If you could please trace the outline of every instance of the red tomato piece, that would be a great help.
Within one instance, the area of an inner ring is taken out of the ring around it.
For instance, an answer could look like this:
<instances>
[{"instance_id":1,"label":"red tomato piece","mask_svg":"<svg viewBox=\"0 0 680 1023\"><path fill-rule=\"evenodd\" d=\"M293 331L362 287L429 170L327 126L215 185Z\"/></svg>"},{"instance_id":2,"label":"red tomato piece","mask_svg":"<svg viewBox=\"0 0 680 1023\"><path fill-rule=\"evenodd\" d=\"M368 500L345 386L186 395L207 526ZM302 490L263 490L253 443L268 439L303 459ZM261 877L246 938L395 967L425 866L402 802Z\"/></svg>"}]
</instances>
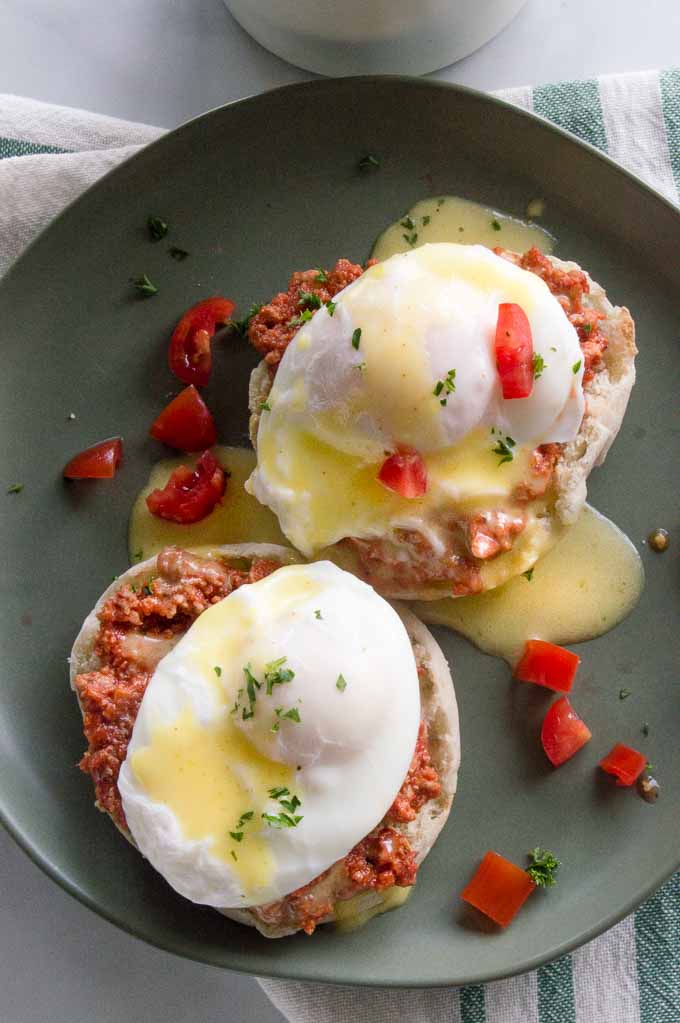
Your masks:
<instances>
[{"instance_id":1,"label":"red tomato piece","mask_svg":"<svg viewBox=\"0 0 680 1023\"><path fill-rule=\"evenodd\" d=\"M520 680L543 686L559 692L570 692L581 659L573 652L554 644L539 640L530 640L526 642L522 657L514 669L514 677Z\"/></svg>"},{"instance_id":2,"label":"red tomato piece","mask_svg":"<svg viewBox=\"0 0 680 1023\"><path fill-rule=\"evenodd\" d=\"M541 741L547 757L554 766L559 766L575 755L577 751L591 739L592 733L574 710L566 696L556 700L550 707L545 716L541 731Z\"/></svg>"},{"instance_id":3,"label":"red tomato piece","mask_svg":"<svg viewBox=\"0 0 680 1023\"><path fill-rule=\"evenodd\" d=\"M497 370L500 378L503 398L510 399L528 398L532 393L534 380L533 357L533 344L530 324L522 307L514 303L500 303L498 309L498 315L495 338L495 349Z\"/></svg>"},{"instance_id":4,"label":"red tomato piece","mask_svg":"<svg viewBox=\"0 0 680 1023\"><path fill-rule=\"evenodd\" d=\"M378 474L377 478L384 486L403 497L411 499L421 497L426 493L428 485L427 470L425 463L420 454L412 449L402 448L385 460Z\"/></svg>"},{"instance_id":5,"label":"red tomato piece","mask_svg":"<svg viewBox=\"0 0 680 1023\"><path fill-rule=\"evenodd\" d=\"M63 477L70 479L97 479L112 478L115 474L122 461L122 440L118 436L96 444L84 450L75 456L68 462L63 471Z\"/></svg>"},{"instance_id":6,"label":"red tomato piece","mask_svg":"<svg viewBox=\"0 0 680 1023\"><path fill-rule=\"evenodd\" d=\"M536 886L527 872L493 851L487 851L476 873L461 894L461 898L479 910L499 925L507 927Z\"/></svg>"},{"instance_id":7,"label":"red tomato piece","mask_svg":"<svg viewBox=\"0 0 680 1023\"><path fill-rule=\"evenodd\" d=\"M618 742L607 755L599 763L599 767L604 771L616 777L618 786L631 786L638 778L645 768L647 761L645 756L637 751Z\"/></svg>"},{"instance_id":8,"label":"red tomato piece","mask_svg":"<svg viewBox=\"0 0 680 1023\"><path fill-rule=\"evenodd\" d=\"M226 486L226 475L214 456L210 451L205 451L198 460L195 470L183 465L173 472L166 486L162 489L153 490L145 499L150 512L160 518L183 524L195 523L206 517L222 499Z\"/></svg>"},{"instance_id":9,"label":"red tomato piece","mask_svg":"<svg viewBox=\"0 0 680 1023\"><path fill-rule=\"evenodd\" d=\"M185 452L193 452L205 450L215 444L217 436L214 420L207 406L194 386L189 385L167 405L154 422L150 430L150 435L155 439L169 446Z\"/></svg>"},{"instance_id":10,"label":"red tomato piece","mask_svg":"<svg viewBox=\"0 0 680 1023\"><path fill-rule=\"evenodd\" d=\"M201 301L189 309L181 318L172 335L169 351L169 366L174 375L187 384L205 386L209 379L212 367L211 342L218 325L224 325L229 321L235 307L233 302L218 295Z\"/></svg>"}]
</instances>

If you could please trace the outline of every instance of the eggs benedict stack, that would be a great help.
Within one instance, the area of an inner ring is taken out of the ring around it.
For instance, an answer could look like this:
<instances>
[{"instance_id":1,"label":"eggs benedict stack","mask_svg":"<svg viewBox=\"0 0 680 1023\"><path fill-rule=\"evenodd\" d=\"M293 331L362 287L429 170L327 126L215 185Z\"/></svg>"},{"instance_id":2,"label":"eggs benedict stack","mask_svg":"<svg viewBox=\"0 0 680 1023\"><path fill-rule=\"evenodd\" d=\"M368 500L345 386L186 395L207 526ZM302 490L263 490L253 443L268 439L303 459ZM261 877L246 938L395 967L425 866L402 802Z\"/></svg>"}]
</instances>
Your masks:
<instances>
[{"instance_id":1,"label":"eggs benedict stack","mask_svg":"<svg viewBox=\"0 0 680 1023\"><path fill-rule=\"evenodd\" d=\"M178 893L276 937L338 918L367 915L396 904L395 891L406 892L414 883L417 870L447 818L455 790L459 755L458 720L450 674L442 653L425 627L407 611L392 607L366 584L331 563L299 564L289 550L264 544L193 552L171 548L131 569L106 591L83 626L71 654L71 677L83 715L88 749L80 766L93 777L98 804Z\"/></svg>"},{"instance_id":2,"label":"eggs benedict stack","mask_svg":"<svg viewBox=\"0 0 680 1023\"><path fill-rule=\"evenodd\" d=\"M575 520L586 498L586 475L602 460L619 427L634 380L634 326L627 310L611 306L601 288L577 267L532 250L524 256L473 246L440 243L422 246L355 273L343 290L328 292L335 271L294 275L289 291L262 309L250 324L250 337L266 358L250 379L251 434L259 460L246 488L277 514L283 532L307 558L325 552L347 564L388 596L425 599L482 592L528 569L558 540L561 528ZM283 297L297 304L297 313L282 324Z\"/></svg>"}]
</instances>

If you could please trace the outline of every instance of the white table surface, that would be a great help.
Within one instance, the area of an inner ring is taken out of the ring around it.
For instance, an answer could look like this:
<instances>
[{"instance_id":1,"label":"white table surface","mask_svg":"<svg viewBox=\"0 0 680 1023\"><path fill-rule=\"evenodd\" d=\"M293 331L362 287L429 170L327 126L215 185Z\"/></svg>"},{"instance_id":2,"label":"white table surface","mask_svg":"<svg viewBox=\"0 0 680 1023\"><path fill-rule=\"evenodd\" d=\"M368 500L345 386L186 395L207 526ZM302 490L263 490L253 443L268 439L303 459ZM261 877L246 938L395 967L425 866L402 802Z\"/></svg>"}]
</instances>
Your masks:
<instances>
[{"instance_id":1,"label":"white table surface","mask_svg":"<svg viewBox=\"0 0 680 1023\"><path fill-rule=\"evenodd\" d=\"M271 87L314 77L269 55L243 32L218 0L2 0L0 7L0 90L171 128L209 108ZM186 962L132 939L81 906L39 872L4 832L0 836L0 1023L223 1023L273 1023L282 1020L252 979ZM485 90L662 66L679 62L680 16L679 0L571 0L531 0L505 32L470 57L434 76Z\"/></svg>"}]
</instances>

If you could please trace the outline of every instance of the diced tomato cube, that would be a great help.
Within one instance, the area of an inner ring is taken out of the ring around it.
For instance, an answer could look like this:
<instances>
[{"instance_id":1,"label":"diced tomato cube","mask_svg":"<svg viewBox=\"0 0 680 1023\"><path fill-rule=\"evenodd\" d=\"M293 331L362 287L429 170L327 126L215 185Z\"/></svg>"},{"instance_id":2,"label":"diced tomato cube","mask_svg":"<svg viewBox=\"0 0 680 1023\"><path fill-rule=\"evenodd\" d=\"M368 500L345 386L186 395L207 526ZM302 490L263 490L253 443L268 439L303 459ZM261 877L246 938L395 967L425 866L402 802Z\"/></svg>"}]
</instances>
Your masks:
<instances>
[{"instance_id":1,"label":"diced tomato cube","mask_svg":"<svg viewBox=\"0 0 680 1023\"><path fill-rule=\"evenodd\" d=\"M560 646L540 640L527 640L522 657L514 669L514 677L520 680L543 686L559 692L570 692L581 659L574 653Z\"/></svg>"},{"instance_id":2,"label":"diced tomato cube","mask_svg":"<svg viewBox=\"0 0 680 1023\"><path fill-rule=\"evenodd\" d=\"M575 755L577 751L591 739L592 733L572 707L567 697L565 696L556 700L549 708L544 719L541 732L541 741L547 757L554 766L559 766Z\"/></svg>"},{"instance_id":3,"label":"diced tomato cube","mask_svg":"<svg viewBox=\"0 0 680 1023\"><path fill-rule=\"evenodd\" d=\"M527 872L493 851L487 851L476 873L461 894L461 898L479 910L499 925L507 927L536 886Z\"/></svg>"},{"instance_id":4,"label":"diced tomato cube","mask_svg":"<svg viewBox=\"0 0 680 1023\"><path fill-rule=\"evenodd\" d=\"M498 309L498 314L495 338L496 363L501 385L503 398L508 399L526 398L532 394L534 379L533 354L533 341L529 321L522 307L514 303L500 303Z\"/></svg>"},{"instance_id":5,"label":"diced tomato cube","mask_svg":"<svg viewBox=\"0 0 680 1023\"><path fill-rule=\"evenodd\" d=\"M604 771L615 776L617 780L616 784L620 786L631 786L638 778L645 768L647 761L645 756L637 751L618 742L612 749L599 763L599 767Z\"/></svg>"},{"instance_id":6,"label":"diced tomato cube","mask_svg":"<svg viewBox=\"0 0 680 1023\"><path fill-rule=\"evenodd\" d=\"M377 478L385 487L405 498L411 499L421 497L426 493L428 485L427 470L425 463L420 454L413 449L401 448L394 454L390 456L384 461Z\"/></svg>"}]
</instances>

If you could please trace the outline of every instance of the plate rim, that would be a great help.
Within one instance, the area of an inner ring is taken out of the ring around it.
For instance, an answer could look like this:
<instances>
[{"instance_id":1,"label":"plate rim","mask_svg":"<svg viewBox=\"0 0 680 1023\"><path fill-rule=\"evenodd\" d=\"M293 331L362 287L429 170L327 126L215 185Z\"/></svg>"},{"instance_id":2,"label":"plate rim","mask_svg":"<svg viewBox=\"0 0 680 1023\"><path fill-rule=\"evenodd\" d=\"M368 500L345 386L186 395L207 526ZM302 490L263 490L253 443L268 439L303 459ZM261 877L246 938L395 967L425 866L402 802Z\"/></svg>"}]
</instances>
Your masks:
<instances>
[{"instance_id":1,"label":"plate rim","mask_svg":"<svg viewBox=\"0 0 680 1023\"><path fill-rule=\"evenodd\" d=\"M530 972L567 954L608 930L641 905L680 868L680 850L668 869L664 867L661 878L654 878L614 912L545 953L540 953L523 962L519 968L501 968L457 978L426 980L415 984L410 980L397 980L386 983L371 978L349 981L308 968L291 976L285 965L279 970L275 961L254 972L244 967L228 966L207 954L202 955L180 948L164 937L153 938L141 932L122 915L102 905L73 881L36 846L11 816L0 791L0 823L18 846L40 870L82 905L133 937L177 957L245 975L372 988L425 989L487 983ZM144 157L148 150L164 145L168 139L174 139L191 126L236 107L266 102L272 95L282 93L297 94L335 88L339 83L361 87L384 83L398 83L470 97L483 103L498 106L513 116L532 122L548 134L560 137L569 145L589 155L626 180L649 200L660 203L666 214L670 213L680 229L680 208L655 188L593 145L584 141L545 117L493 94L455 83L404 75L364 75L316 79L282 85L259 93L253 93L209 109L165 132L152 142L142 146L92 183L70 202L37 234L0 279L0 302L7 287L45 236L96 190L129 165Z\"/></svg>"}]
</instances>

